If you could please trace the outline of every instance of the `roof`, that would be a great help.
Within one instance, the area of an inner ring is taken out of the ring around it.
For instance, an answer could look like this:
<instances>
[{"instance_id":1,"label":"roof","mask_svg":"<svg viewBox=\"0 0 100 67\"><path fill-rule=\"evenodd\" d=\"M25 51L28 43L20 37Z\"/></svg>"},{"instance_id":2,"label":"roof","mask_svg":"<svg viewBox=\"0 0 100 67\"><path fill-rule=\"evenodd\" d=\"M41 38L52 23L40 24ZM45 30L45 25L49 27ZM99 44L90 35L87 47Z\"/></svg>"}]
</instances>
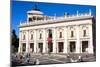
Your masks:
<instances>
[{"instance_id":1,"label":"roof","mask_svg":"<svg viewBox=\"0 0 100 67\"><path fill-rule=\"evenodd\" d=\"M31 23L26 23L28 22L22 23L21 22L20 27L35 26L40 25L50 24L59 23L72 21L76 21L89 19L93 18L93 16L89 16L89 15L84 16L82 15L83 16L78 16L66 17L57 17L59 18L45 20L35 21Z\"/></svg>"},{"instance_id":2,"label":"roof","mask_svg":"<svg viewBox=\"0 0 100 67\"><path fill-rule=\"evenodd\" d=\"M44 13L39 10L35 9L34 9L30 11L27 11L28 14L35 14L36 15L37 14L42 15Z\"/></svg>"}]
</instances>

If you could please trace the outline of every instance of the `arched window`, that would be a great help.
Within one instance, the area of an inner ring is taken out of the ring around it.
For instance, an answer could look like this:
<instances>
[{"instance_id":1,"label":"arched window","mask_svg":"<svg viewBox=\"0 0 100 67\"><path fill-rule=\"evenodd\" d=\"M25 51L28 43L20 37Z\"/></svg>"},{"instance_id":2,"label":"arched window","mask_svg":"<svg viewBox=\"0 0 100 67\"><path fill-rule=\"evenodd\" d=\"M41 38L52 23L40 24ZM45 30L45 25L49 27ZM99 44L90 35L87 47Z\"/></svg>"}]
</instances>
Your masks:
<instances>
[{"instance_id":1,"label":"arched window","mask_svg":"<svg viewBox=\"0 0 100 67\"><path fill-rule=\"evenodd\" d=\"M36 17L33 17L33 20L36 20Z\"/></svg>"},{"instance_id":2,"label":"arched window","mask_svg":"<svg viewBox=\"0 0 100 67\"><path fill-rule=\"evenodd\" d=\"M32 22L32 18L29 18L29 22Z\"/></svg>"}]
</instances>

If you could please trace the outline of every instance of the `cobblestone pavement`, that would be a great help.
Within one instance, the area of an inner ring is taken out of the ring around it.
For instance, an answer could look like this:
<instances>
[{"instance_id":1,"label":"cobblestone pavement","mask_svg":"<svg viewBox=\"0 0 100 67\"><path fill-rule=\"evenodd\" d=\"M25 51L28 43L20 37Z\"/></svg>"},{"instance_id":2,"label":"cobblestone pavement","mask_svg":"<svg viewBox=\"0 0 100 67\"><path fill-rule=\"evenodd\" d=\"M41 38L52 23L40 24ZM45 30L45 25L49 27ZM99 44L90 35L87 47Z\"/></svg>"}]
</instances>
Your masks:
<instances>
[{"instance_id":1,"label":"cobblestone pavement","mask_svg":"<svg viewBox=\"0 0 100 67\"><path fill-rule=\"evenodd\" d=\"M83 56L81 61L79 61L79 60L76 55L70 55L68 58L66 55L54 54L49 54L51 55L47 54L31 54L30 58L28 59L30 59L29 62L30 64L23 63L25 64L23 65L39 65L52 64L62 64L67 63L78 62L89 62L96 61L95 56L91 55L88 55L84 56L86 55ZM19 65L21 65L20 63ZM73 59L73 57L74 57L74 58Z\"/></svg>"}]
</instances>

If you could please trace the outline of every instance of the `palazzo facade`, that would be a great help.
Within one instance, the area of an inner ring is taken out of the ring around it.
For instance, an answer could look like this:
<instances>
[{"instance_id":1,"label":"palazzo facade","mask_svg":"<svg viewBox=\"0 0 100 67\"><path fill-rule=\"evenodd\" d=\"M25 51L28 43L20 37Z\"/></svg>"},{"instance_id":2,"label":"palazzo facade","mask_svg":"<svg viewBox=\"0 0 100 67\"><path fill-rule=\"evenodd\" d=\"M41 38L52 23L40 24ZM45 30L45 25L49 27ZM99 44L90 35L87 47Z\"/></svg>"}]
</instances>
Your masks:
<instances>
[{"instance_id":1,"label":"palazzo facade","mask_svg":"<svg viewBox=\"0 0 100 67\"><path fill-rule=\"evenodd\" d=\"M19 26L19 47L18 52L24 52L29 53L27 52L36 53L49 53L47 52L54 53L92 53L93 55L93 26L92 28L93 20L92 22L93 16L91 15L91 11L88 12L90 13L80 14L77 12L76 15L67 15L67 13L64 14L64 16L57 17L56 15L52 16L48 16L44 15L45 14L38 9L34 9L32 10L27 12L27 21L23 23L21 22Z\"/></svg>"}]
</instances>

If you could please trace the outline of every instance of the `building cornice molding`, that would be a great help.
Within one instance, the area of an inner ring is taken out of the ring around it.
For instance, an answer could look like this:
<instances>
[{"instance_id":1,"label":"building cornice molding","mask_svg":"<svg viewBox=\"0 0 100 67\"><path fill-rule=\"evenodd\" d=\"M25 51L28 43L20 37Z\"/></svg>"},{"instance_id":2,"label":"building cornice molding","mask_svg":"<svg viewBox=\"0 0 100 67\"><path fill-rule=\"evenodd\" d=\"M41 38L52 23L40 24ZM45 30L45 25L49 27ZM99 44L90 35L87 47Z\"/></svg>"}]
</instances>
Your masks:
<instances>
[{"instance_id":1,"label":"building cornice molding","mask_svg":"<svg viewBox=\"0 0 100 67\"><path fill-rule=\"evenodd\" d=\"M55 19L53 22L47 22L49 23L45 22L47 23L40 23L36 24L32 23L34 24L30 23L32 24L20 25L19 28L28 27L34 26L45 25L52 24L63 23L76 21L87 20L94 18L92 16L90 17L78 19L73 19L69 20L65 19L66 20L56 21L55 23Z\"/></svg>"}]
</instances>

